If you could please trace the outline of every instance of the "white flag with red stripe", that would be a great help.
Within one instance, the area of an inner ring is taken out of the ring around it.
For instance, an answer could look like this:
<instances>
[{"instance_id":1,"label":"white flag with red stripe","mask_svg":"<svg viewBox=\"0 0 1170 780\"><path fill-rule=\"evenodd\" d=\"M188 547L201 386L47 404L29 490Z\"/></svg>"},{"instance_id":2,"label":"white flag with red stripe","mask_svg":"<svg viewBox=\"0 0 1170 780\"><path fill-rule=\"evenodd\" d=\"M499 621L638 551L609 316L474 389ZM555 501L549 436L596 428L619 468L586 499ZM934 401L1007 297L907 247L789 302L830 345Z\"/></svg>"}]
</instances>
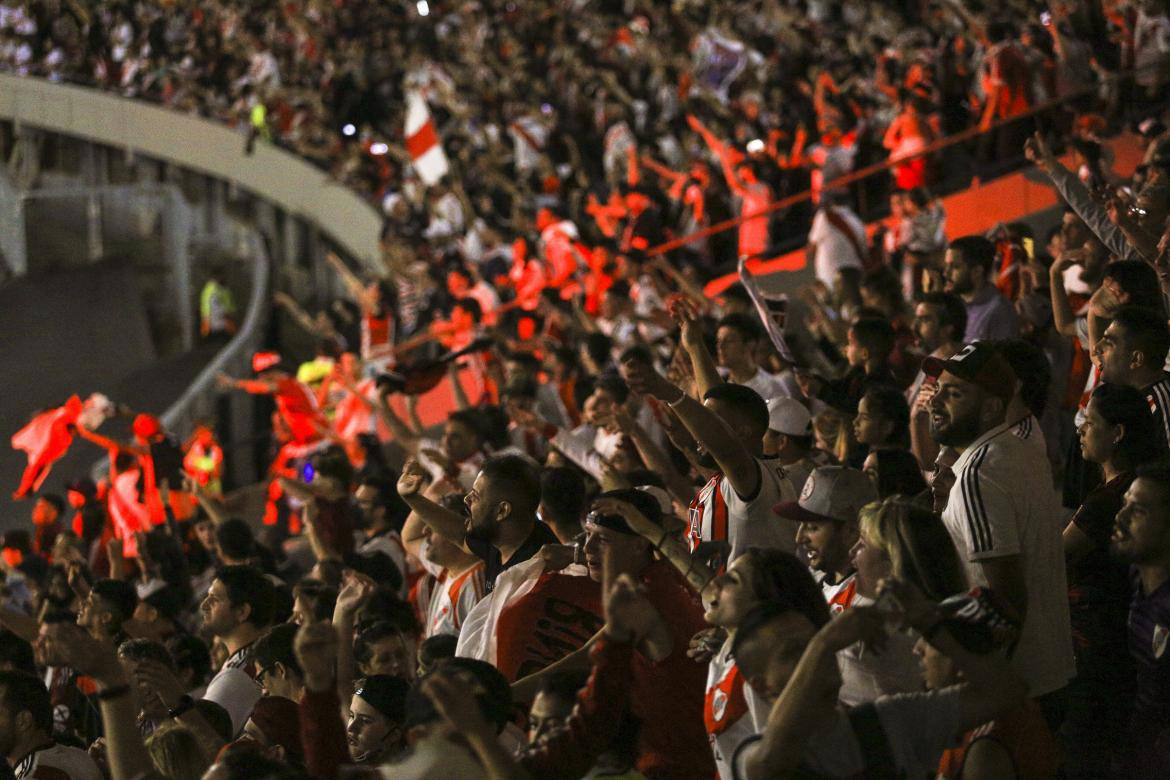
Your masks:
<instances>
[{"instance_id":1,"label":"white flag with red stripe","mask_svg":"<svg viewBox=\"0 0 1170 780\"><path fill-rule=\"evenodd\" d=\"M405 122L405 145L411 157L414 169L425 184L434 185L449 171L449 164L438 137L434 122L425 101L419 93L412 91L407 93L407 110Z\"/></svg>"}]
</instances>

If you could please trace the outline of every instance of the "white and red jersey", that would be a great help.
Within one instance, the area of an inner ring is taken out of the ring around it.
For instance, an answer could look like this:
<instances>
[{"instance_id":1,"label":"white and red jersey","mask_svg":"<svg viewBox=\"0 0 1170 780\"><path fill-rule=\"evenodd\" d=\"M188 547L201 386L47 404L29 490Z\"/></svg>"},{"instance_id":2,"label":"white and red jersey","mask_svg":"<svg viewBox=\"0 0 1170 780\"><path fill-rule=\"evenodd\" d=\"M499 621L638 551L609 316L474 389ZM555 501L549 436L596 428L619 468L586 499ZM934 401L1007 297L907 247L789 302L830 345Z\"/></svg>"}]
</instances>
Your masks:
<instances>
[{"instance_id":1,"label":"white and red jersey","mask_svg":"<svg viewBox=\"0 0 1170 780\"><path fill-rule=\"evenodd\" d=\"M691 552L695 551L701 543L722 542L730 546L726 559L719 562L720 569L751 547L773 548L793 552L795 544L793 533L786 522L776 517L770 510L778 503L795 500L797 495L783 468L774 460L767 461L756 459L760 474L760 483L755 496L746 498L738 496L728 480L718 472L696 495L689 507L688 515L690 523L687 536Z\"/></svg>"},{"instance_id":2,"label":"white and red jersey","mask_svg":"<svg viewBox=\"0 0 1170 780\"><path fill-rule=\"evenodd\" d=\"M821 572L814 572L814 577L821 586L831 615L835 616L852 606L856 597L856 573L851 574L840 582L835 584L831 583L829 577Z\"/></svg>"},{"instance_id":3,"label":"white and red jersey","mask_svg":"<svg viewBox=\"0 0 1170 780\"><path fill-rule=\"evenodd\" d=\"M746 739L757 733L745 692L747 686L730 653L731 643L729 638L709 663L706 692L704 704L704 720L720 779L729 780L733 777L732 760L739 745Z\"/></svg>"},{"instance_id":4,"label":"white and red jersey","mask_svg":"<svg viewBox=\"0 0 1170 780\"><path fill-rule=\"evenodd\" d=\"M425 633L426 637L442 634L458 635L465 617L485 594L485 565L481 562L455 577L451 577L449 571L444 570L437 579L431 590Z\"/></svg>"},{"instance_id":5,"label":"white and red jersey","mask_svg":"<svg viewBox=\"0 0 1170 780\"><path fill-rule=\"evenodd\" d=\"M370 314L363 314L360 333L361 339L361 357L363 361L379 370L383 370L394 363L393 345L394 341L394 327L391 315L387 313L383 316L377 316Z\"/></svg>"}]
</instances>

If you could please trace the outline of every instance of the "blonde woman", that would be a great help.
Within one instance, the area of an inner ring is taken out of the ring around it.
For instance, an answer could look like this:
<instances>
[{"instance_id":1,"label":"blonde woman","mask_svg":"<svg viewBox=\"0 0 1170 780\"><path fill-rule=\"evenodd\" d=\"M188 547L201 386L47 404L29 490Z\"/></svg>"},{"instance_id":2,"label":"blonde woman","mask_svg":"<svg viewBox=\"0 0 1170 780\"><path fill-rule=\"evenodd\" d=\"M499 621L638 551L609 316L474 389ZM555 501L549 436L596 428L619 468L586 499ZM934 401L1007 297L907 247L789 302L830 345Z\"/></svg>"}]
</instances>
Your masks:
<instances>
[{"instance_id":1,"label":"blonde woman","mask_svg":"<svg viewBox=\"0 0 1170 780\"><path fill-rule=\"evenodd\" d=\"M155 767L159 773L169 780L199 780L211 764L194 733L184 726L176 724L166 724L154 732L147 740L146 745Z\"/></svg>"}]
</instances>

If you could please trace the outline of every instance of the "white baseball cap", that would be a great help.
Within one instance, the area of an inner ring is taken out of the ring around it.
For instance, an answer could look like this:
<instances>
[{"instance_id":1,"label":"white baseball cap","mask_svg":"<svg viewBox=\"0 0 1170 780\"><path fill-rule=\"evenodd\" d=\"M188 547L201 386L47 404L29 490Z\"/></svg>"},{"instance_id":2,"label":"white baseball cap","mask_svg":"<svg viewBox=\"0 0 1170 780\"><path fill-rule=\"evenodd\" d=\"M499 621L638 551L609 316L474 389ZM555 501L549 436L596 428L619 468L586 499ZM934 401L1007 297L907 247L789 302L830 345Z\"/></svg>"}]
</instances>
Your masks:
<instances>
[{"instance_id":1,"label":"white baseball cap","mask_svg":"<svg viewBox=\"0 0 1170 780\"><path fill-rule=\"evenodd\" d=\"M812 436L812 425L811 416L807 408L801 403L795 399L787 397L779 397L767 401L769 416L769 429L783 434L797 436Z\"/></svg>"}]
</instances>

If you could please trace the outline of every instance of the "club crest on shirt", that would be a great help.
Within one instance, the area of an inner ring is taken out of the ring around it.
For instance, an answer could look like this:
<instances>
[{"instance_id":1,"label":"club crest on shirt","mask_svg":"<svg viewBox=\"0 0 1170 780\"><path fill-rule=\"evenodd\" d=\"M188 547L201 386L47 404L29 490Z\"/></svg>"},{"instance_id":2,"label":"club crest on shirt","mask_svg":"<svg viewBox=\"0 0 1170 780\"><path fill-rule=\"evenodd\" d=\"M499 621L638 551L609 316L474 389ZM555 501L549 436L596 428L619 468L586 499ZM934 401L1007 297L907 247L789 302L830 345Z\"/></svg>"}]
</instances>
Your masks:
<instances>
[{"instance_id":1,"label":"club crest on shirt","mask_svg":"<svg viewBox=\"0 0 1170 780\"><path fill-rule=\"evenodd\" d=\"M815 485L815 472L810 474L806 480L799 498L799 501L803 502L809 499L814 491Z\"/></svg>"},{"instance_id":2,"label":"club crest on shirt","mask_svg":"<svg viewBox=\"0 0 1170 780\"><path fill-rule=\"evenodd\" d=\"M718 688L713 692L711 704L713 717L717 721L721 721L726 710L729 698L725 692Z\"/></svg>"},{"instance_id":3,"label":"club crest on shirt","mask_svg":"<svg viewBox=\"0 0 1170 780\"><path fill-rule=\"evenodd\" d=\"M1170 627L1155 624L1153 632L1152 645L1153 654L1155 659L1161 659L1167 648L1168 640L1170 640Z\"/></svg>"}]
</instances>

